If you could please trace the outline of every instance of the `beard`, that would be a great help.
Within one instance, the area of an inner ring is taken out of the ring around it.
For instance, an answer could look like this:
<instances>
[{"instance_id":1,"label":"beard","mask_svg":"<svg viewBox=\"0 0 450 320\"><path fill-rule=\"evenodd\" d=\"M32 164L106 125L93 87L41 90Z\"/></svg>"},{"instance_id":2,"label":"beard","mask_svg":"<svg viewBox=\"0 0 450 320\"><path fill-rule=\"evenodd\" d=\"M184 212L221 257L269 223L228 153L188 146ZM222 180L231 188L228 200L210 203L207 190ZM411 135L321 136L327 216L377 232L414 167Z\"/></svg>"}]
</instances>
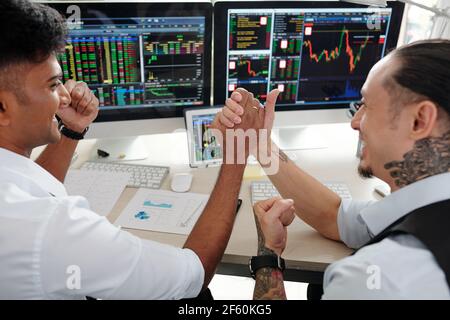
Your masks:
<instances>
[{"instance_id":1,"label":"beard","mask_svg":"<svg viewBox=\"0 0 450 320\"><path fill-rule=\"evenodd\" d=\"M358 174L363 178L371 178L373 177L373 173L372 168L368 167L364 167L360 164L358 167Z\"/></svg>"}]
</instances>

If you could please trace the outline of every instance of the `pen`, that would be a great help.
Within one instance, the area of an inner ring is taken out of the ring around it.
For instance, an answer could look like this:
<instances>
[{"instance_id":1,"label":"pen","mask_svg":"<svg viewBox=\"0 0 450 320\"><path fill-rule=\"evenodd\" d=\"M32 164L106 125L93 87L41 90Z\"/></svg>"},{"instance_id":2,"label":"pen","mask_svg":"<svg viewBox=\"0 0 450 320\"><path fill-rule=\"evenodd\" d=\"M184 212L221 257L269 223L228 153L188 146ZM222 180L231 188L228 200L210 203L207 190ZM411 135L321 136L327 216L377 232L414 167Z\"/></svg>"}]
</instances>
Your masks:
<instances>
[{"instance_id":1,"label":"pen","mask_svg":"<svg viewBox=\"0 0 450 320\"><path fill-rule=\"evenodd\" d=\"M242 203L242 199L238 199L237 203L236 214L236 216L240 208Z\"/></svg>"}]
</instances>

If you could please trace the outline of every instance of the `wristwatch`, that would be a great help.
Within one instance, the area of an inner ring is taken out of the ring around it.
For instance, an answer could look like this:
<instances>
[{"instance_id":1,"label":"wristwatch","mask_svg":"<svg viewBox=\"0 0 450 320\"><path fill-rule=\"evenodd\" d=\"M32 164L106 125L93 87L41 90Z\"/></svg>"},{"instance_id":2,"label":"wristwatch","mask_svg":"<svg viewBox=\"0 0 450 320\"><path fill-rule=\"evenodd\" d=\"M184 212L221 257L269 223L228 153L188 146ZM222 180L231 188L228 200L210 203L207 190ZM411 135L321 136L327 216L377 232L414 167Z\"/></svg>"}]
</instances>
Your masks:
<instances>
[{"instance_id":1,"label":"wristwatch","mask_svg":"<svg viewBox=\"0 0 450 320\"><path fill-rule=\"evenodd\" d=\"M68 128L60 121L58 126L61 133L63 135L71 139L76 140L82 140L87 132L89 128L89 126L84 129L83 132L80 133L72 130Z\"/></svg>"},{"instance_id":2,"label":"wristwatch","mask_svg":"<svg viewBox=\"0 0 450 320\"><path fill-rule=\"evenodd\" d=\"M284 272L285 267L285 263L284 259L277 255L262 255L260 256L254 256L250 258L249 262L249 266L250 272L253 278L255 279L256 273L258 269L266 267L275 268L277 268Z\"/></svg>"}]
</instances>

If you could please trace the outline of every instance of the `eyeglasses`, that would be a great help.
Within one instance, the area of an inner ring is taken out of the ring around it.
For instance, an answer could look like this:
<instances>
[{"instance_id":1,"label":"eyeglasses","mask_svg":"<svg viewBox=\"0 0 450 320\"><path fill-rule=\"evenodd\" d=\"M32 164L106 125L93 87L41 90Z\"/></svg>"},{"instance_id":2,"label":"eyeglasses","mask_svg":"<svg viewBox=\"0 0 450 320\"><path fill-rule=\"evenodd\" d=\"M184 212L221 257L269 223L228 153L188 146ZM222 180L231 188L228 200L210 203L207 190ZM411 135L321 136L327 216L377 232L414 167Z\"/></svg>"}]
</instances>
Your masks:
<instances>
[{"instance_id":1,"label":"eyeglasses","mask_svg":"<svg viewBox=\"0 0 450 320\"><path fill-rule=\"evenodd\" d=\"M348 112L348 116L351 118L353 118L358 111L364 104L362 101L355 101L350 103L349 108L347 112Z\"/></svg>"}]
</instances>

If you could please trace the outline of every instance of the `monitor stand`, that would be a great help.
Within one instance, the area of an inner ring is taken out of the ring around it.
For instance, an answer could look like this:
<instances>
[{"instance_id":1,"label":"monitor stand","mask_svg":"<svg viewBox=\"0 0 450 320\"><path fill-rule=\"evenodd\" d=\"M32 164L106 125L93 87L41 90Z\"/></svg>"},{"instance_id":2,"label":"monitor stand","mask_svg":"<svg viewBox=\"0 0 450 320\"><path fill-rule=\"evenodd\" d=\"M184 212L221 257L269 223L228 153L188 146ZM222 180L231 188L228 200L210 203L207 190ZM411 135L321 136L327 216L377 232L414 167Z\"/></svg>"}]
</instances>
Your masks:
<instances>
[{"instance_id":1,"label":"monitor stand","mask_svg":"<svg viewBox=\"0 0 450 320\"><path fill-rule=\"evenodd\" d=\"M142 137L127 137L123 138L103 139L98 139L94 148L91 155L91 160L95 160L114 161L120 161L143 160L149 156L149 152L147 147ZM105 152L109 154L109 156L103 157L98 155L99 150Z\"/></svg>"},{"instance_id":2,"label":"monitor stand","mask_svg":"<svg viewBox=\"0 0 450 320\"><path fill-rule=\"evenodd\" d=\"M328 147L323 129L320 125L309 125L307 126L298 126L276 127L272 130L272 137L273 141L277 144L280 149L285 150L293 150L316 149L322 149Z\"/></svg>"}]
</instances>

